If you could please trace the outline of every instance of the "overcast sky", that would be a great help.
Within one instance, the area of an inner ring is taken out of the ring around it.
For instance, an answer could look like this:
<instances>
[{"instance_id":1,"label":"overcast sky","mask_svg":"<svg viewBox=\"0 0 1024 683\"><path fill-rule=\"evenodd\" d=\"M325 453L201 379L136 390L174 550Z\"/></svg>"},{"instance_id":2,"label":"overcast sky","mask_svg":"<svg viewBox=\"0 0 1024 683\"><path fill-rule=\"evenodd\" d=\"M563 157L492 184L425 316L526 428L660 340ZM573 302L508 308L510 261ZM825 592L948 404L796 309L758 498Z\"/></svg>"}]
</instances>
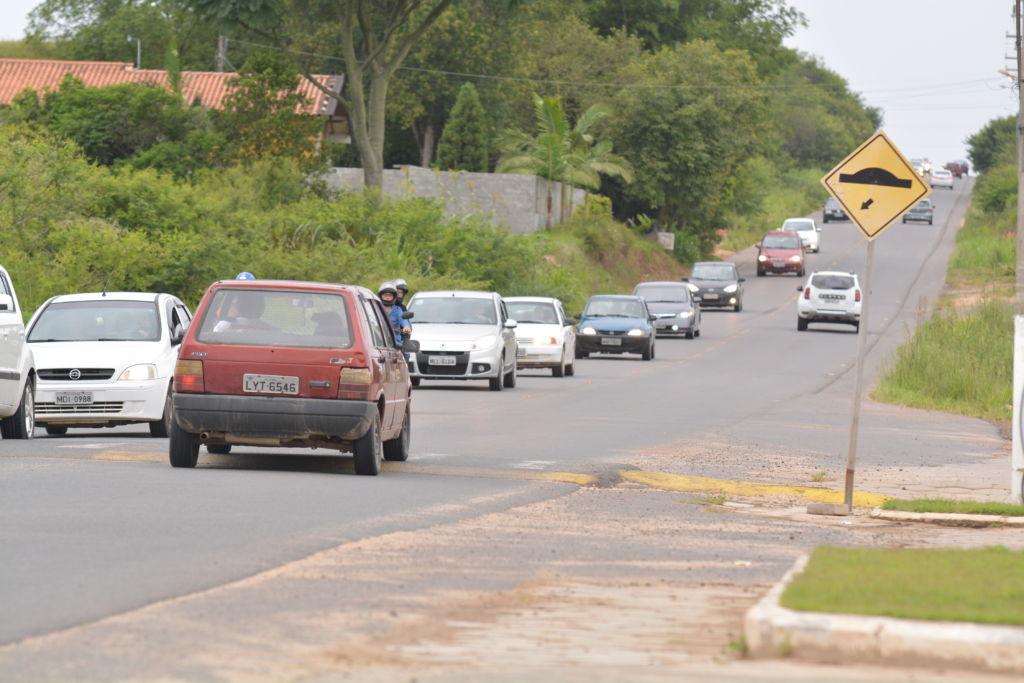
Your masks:
<instances>
[{"instance_id":1,"label":"overcast sky","mask_svg":"<svg viewBox=\"0 0 1024 683\"><path fill-rule=\"evenodd\" d=\"M1003 37L1012 30L1011 0L789 0L789 4L804 12L810 23L786 42L792 47L820 57L826 65L847 79L855 91L862 93L866 102L884 109L884 128L908 157L926 156L939 164L966 156L964 139L993 117L1016 112L1016 98L996 71L1013 65L1004 57L1012 53L1012 41ZM0 0L0 39L22 37L28 13L40 0Z\"/></svg>"}]
</instances>

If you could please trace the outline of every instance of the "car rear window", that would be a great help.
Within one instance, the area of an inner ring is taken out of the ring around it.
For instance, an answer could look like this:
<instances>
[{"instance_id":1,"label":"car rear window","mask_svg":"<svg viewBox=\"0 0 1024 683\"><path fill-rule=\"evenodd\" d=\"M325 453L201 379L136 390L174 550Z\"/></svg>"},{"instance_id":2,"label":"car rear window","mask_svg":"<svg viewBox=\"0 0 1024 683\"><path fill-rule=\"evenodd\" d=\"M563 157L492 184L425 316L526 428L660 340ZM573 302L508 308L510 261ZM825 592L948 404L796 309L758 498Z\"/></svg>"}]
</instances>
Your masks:
<instances>
[{"instance_id":1,"label":"car rear window","mask_svg":"<svg viewBox=\"0 0 1024 683\"><path fill-rule=\"evenodd\" d=\"M281 290L235 289L226 288L217 290L205 313L197 338L200 342L214 344L232 344L254 346L275 346L321 348L349 348L353 343L350 319L344 297L334 294Z\"/></svg>"},{"instance_id":2,"label":"car rear window","mask_svg":"<svg viewBox=\"0 0 1024 683\"><path fill-rule=\"evenodd\" d=\"M794 236L776 235L769 235L764 238L762 245L764 248L775 249L799 249L801 246L800 238Z\"/></svg>"},{"instance_id":3,"label":"car rear window","mask_svg":"<svg viewBox=\"0 0 1024 683\"><path fill-rule=\"evenodd\" d=\"M812 286L818 289L843 290L848 290L854 286L854 277L847 275L822 275L813 275L811 282Z\"/></svg>"}]
</instances>

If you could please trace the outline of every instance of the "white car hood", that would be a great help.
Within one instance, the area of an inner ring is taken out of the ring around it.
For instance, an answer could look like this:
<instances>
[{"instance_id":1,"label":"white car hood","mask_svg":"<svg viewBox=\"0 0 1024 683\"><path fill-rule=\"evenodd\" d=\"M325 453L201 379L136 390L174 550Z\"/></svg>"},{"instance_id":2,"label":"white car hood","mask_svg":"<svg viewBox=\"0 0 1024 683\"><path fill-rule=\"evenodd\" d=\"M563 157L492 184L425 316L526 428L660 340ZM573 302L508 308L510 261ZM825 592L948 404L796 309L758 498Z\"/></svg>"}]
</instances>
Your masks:
<instances>
[{"instance_id":1,"label":"white car hood","mask_svg":"<svg viewBox=\"0 0 1024 683\"><path fill-rule=\"evenodd\" d=\"M422 350L435 350L468 351L476 340L489 335L500 336L500 329L495 325L449 324L424 323L416 324L414 319L411 338L420 342Z\"/></svg>"},{"instance_id":2,"label":"white car hood","mask_svg":"<svg viewBox=\"0 0 1024 683\"><path fill-rule=\"evenodd\" d=\"M523 323L519 323L515 330L517 339L530 339L535 340L552 338L561 341L563 337L564 328L557 324Z\"/></svg>"},{"instance_id":3,"label":"white car hood","mask_svg":"<svg viewBox=\"0 0 1024 683\"><path fill-rule=\"evenodd\" d=\"M38 342L29 344L33 352L37 369L78 368L115 368L115 377L125 368L131 365L146 363L155 363L159 366L166 350L165 342ZM166 376L165 368L160 368L162 376Z\"/></svg>"}]
</instances>

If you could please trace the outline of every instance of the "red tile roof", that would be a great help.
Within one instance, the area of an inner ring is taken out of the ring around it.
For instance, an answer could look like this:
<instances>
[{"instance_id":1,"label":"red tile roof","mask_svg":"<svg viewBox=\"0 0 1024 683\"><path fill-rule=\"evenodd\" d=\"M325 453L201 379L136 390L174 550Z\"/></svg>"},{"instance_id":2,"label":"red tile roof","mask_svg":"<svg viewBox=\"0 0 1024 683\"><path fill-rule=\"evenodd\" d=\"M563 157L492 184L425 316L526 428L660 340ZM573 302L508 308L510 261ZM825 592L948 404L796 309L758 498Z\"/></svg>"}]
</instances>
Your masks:
<instances>
[{"instance_id":1,"label":"red tile roof","mask_svg":"<svg viewBox=\"0 0 1024 683\"><path fill-rule=\"evenodd\" d=\"M91 88L126 83L142 83L156 85L170 89L168 72L163 70L135 69L131 63L19 59L0 58L0 106L9 105L14 97L25 89L30 87L40 92L57 89L65 76L70 73ZM181 75L183 99L188 106L197 101L206 108L221 109L226 96L232 90L229 81L238 74L230 72L197 72L183 71ZM325 94L303 78L300 82L299 90L310 101L303 109L308 114L335 115L337 100ZM343 77L335 75L318 75L314 78L333 92L340 92Z\"/></svg>"}]
</instances>

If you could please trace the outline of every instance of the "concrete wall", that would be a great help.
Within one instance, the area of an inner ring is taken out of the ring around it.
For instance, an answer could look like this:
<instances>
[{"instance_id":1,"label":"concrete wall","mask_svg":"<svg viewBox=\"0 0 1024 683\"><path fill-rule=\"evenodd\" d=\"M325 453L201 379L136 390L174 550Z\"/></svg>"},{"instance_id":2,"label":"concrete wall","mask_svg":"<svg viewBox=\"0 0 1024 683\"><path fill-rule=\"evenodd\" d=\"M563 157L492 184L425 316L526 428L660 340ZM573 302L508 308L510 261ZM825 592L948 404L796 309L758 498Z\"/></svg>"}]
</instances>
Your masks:
<instances>
[{"instance_id":1,"label":"concrete wall","mask_svg":"<svg viewBox=\"0 0 1024 683\"><path fill-rule=\"evenodd\" d=\"M480 215L516 234L533 233L546 227L548 186L551 186L552 224L560 223L561 207L561 183L552 183L532 175L476 173L457 171L441 171L413 166L384 170L384 193L391 196L432 198L443 201L445 215L452 217ZM331 188L342 191L357 191L363 188L363 172L361 168L334 168L326 179ZM573 188L569 195L572 208L583 205L586 194L584 190Z\"/></svg>"}]
</instances>

